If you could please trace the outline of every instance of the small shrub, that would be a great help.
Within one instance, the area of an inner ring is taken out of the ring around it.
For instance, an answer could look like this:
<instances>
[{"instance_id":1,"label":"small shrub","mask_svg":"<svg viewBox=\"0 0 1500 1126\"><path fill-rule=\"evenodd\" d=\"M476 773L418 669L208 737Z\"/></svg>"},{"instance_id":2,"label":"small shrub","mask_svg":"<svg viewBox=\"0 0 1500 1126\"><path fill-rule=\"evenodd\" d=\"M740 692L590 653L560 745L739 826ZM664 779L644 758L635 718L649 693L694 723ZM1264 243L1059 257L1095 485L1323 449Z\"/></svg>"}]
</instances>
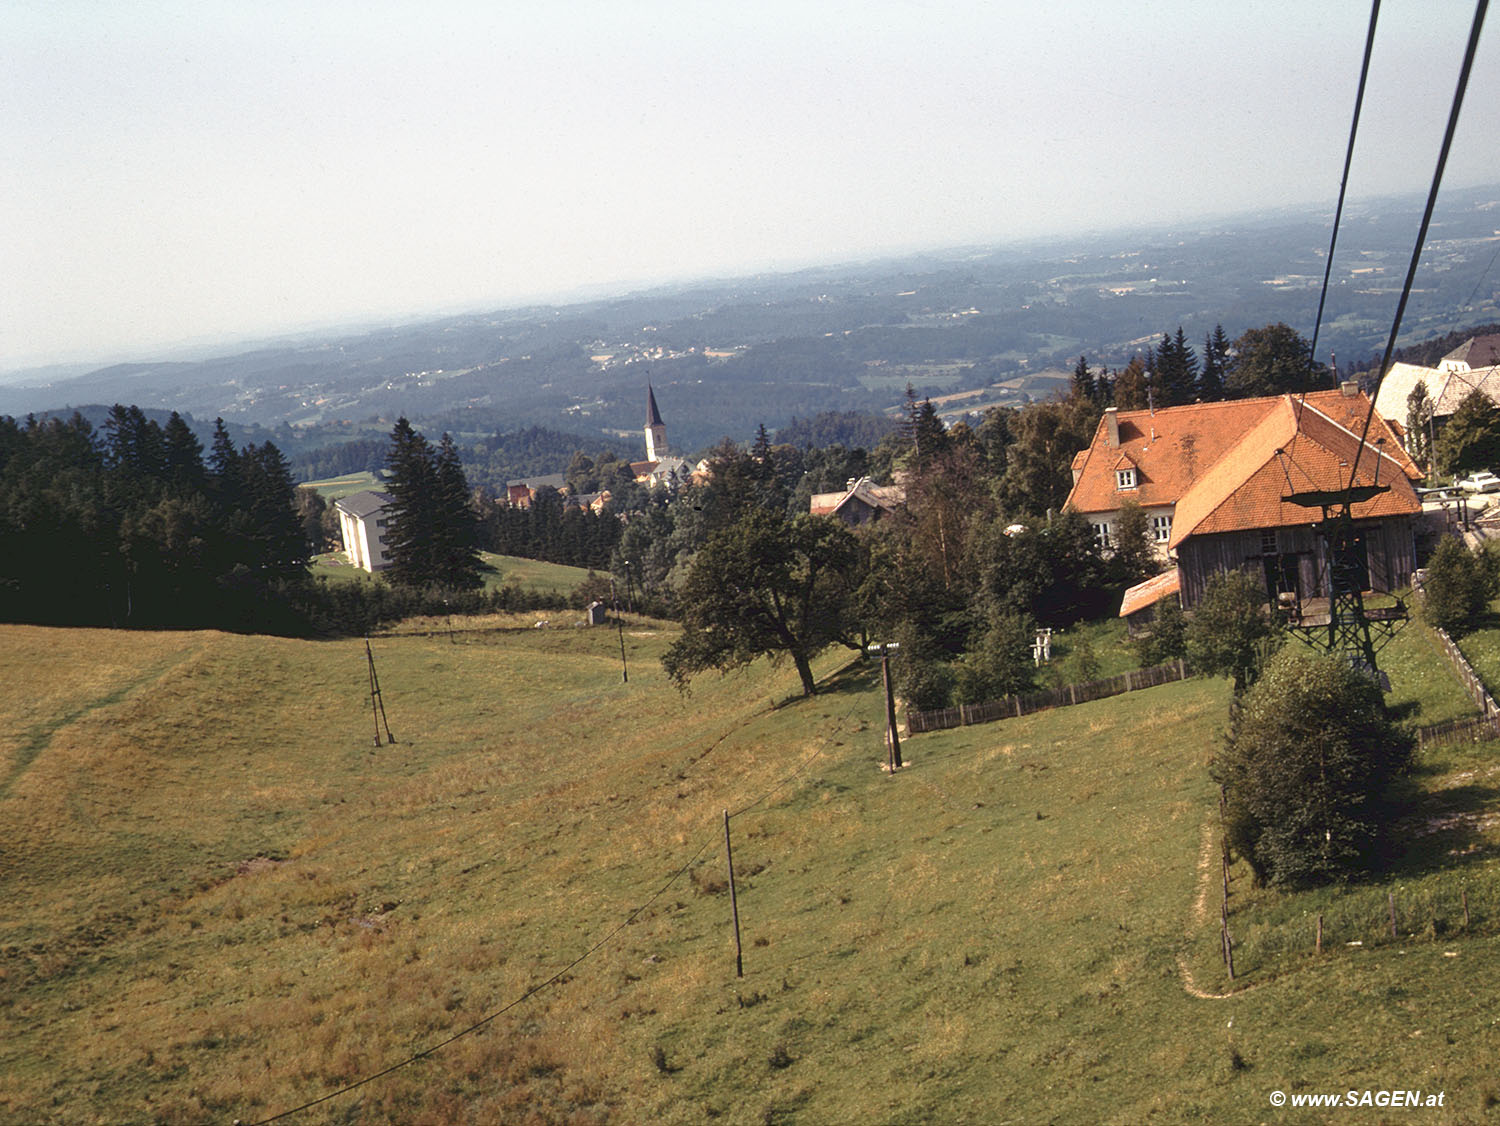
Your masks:
<instances>
[{"instance_id":1,"label":"small shrub","mask_svg":"<svg viewBox=\"0 0 1500 1126\"><path fill-rule=\"evenodd\" d=\"M777 1070L784 1069L790 1066L794 1061L788 1052L784 1043L779 1043L769 1058L768 1063L771 1068Z\"/></svg>"}]
</instances>

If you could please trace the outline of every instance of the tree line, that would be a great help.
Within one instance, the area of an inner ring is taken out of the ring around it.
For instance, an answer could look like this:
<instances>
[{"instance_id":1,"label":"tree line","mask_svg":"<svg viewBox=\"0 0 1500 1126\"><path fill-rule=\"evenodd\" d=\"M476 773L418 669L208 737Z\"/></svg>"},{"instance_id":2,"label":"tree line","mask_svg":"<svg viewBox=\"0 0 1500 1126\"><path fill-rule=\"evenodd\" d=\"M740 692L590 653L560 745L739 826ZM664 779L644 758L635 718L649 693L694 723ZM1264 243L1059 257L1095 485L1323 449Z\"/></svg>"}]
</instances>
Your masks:
<instances>
[{"instance_id":1,"label":"tree line","mask_svg":"<svg viewBox=\"0 0 1500 1126\"><path fill-rule=\"evenodd\" d=\"M80 415L45 420L0 418L0 615L6 620L106 626L255 628L266 621L281 621L285 586L303 574L310 551L286 460L271 441L236 448L219 420L208 455L181 416L173 412L163 427L136 407L117 405L110 409L101 434Z\"/></svg>"}]
</instances>

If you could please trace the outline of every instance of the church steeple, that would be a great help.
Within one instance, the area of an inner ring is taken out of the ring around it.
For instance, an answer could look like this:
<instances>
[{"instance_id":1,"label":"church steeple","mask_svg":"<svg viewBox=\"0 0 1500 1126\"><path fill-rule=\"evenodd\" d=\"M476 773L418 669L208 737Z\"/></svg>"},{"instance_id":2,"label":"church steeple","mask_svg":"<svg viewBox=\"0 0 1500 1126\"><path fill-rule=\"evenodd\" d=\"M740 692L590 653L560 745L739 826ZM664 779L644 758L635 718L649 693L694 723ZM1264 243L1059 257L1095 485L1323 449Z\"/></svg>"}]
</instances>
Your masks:
<instances>
[{"instance_id":1,"label":"church steeple","mask_svg":"<svg viewBox=\"0 0 1500 1126\"><path fill-rule=\"evenodd\" d=\"M650 384L648 382L648 393L647 416L645 427L646 459L654 463L661 460L670 452L666 439L666 431Z\"/></svg>"}]
</instances>

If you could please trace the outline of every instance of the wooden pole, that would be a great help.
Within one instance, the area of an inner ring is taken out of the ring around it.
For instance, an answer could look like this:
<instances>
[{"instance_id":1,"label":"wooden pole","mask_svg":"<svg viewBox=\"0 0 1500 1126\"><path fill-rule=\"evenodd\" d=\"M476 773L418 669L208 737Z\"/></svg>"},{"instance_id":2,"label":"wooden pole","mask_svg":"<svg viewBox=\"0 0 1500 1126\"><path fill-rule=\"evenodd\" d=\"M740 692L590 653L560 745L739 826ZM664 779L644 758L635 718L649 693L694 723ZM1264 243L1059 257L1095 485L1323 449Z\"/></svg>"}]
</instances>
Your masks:
<instances>
[{"instance_id":1,"label":"wooden pole","mask_svg":"<svg viewBox=\"0 0 1500 1126\"><path fill-rule=\"evenodd\" d=\"M1468 907L1466 887L1461 890L1461 898L1463 914L1464 928L1466 932L1470 926L1469 905Z\"/></svg>"},{"instance_id":2,"label":"wooden pole","mask_svg":"<svg viewBox=\"0 0 1500 1126\"><path fill-rule=\"evenodd\" d=\"M1315 952L1321 956L1323 943L1323 927L1324 919L1321 912L1317 917Z\"/></svg>"},{"instance_id":3,"label":"wooden pole","mask_svg":"<svg viewBox=\"0 0 1500 1126\"><path fill-rule=\"evenodd\" d=\"M1393 940L1398 939L1396 912L1393 892L1388 892L1388 899L1391 936Z\"/></svg>"},{"instance_id":4,"label":"wooden pole","mask_svg":"<svg viewBox=\"0 0 1500 1126\"><path fill-rule=\"evenodd\" d=\"M892 684L889 669L889 655L883 647L881 658L886 707L889 757L889 763L892 774L903 766L895 709Z\"/></svg>"},{"instance_id":5,"label":"wooden pole","mask_svg":"<svg viewBox=\"0 0 1500 1126\"><path fill-rule=\"evenodd\" d=\"M743 978L742 948L737 905L737 897L732 857L732 848L730 834L730 821L729 814L726 809L723 814L729 885L730 890L736 954L736 978Z\"/></svg>"},{"instance_id":6,"label":"wooden pole","mask_svg":"<svg viewBox=\"0 0 1500 1126\"><path fill-rule=\"evenodd\" d=\"M370 696L372 708L372 718L374 722L374 746L378 748L382 745L379 714L377 708L378 691L376 682L373 655L367 638L366 642L368 673L370 688Z\"/></svg>"},{"instance_id":7,"label":"wooden pole","mask_svg":"<svg viewBox=\"0 0 1500 1126\"><path fill-rule=\"evenodd\" d=\"M366 641L367 658L371 688L372 709L375 719L375 734L374 743L376 747L381 746L381 728L384 724L386 741L392 745L397 742L390 731L383 705L383 699L368 637Z\"/></svg>"},{"instance_id":8,"label":"wooden pole","mask_svg":"<svg viewBox=\"0 0 1500 1126\"><path fill-rule=\"evenodd\" d=\"M622 683L628 683L628 668L626 658L626 649L623 637L623 620L613 578L611 581L612 602L616 613L618 632L622 663Z\"/></svg>"}]
</instances>

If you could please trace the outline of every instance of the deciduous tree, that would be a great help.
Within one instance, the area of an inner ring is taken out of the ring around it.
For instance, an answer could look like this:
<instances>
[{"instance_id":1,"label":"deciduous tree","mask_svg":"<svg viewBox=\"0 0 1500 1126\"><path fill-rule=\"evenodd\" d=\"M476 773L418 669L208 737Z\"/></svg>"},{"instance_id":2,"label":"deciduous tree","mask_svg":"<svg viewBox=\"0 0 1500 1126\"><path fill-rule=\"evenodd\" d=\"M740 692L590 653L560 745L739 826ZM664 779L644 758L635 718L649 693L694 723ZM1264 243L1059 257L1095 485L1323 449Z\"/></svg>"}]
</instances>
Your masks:
<instances>
[{"instance_id":1,"label":"deciduous tree","mask_svg":"<svg viewBox=\"0 0 1500 1126\"><path fill-rule=\"evenodd\" d=\"M1233 356L1225 376L1226 387L1234 398L1267 396L1310 389L1327 383L1327 367L1311 359L1309 343L1289 325L1278 322L1258 329L1249 329L1233 342Z\"/></svg>"},{"instance_id":2,"label":"deciduous tree","mask_svg":"<svg viewBox=\"0 0 1500 1126\"><path fill-rule=\"evenodd\" d=\"M817 691L810 660L831 643L841 642L857 648L849 609L858 579L856 568L859 553L853 535L834 519L801 515L791 519L766 509L754 507L745 510L735 523L713 534L695 557L678 592L684 632L662 658L663 668L683 688L694 675L709 669L732 670L763 656L791 658L807 696Z\"/></svg>"},{"instance_id":3,"label":"deciduous tree","mask_svg":"<svg viewBox=\"0 0 1500 1126\"><path fill-rule=\"evenodd\" d=\"M1186 646L1188 656L1195 670L1206 675L1231 676L1236 696L1243 694L1254 680L1268 653L1280 644L1282 634L1270 617L1265 591L1259 580L1247 572L1236 570L1216 575L1210 579L1187 627Z\"/></svg>"},{"instance_id":4,"label":"deciduous tree","mask_svg":"<svg viewBox=\"0 0 1500 1126\"><path fill-rule=\"evenodd\" d=\"M1411 766L1411 737L1388 719L1378 685L1341 659L1289 647L1274 658L1257 684L1247 693L1224 747L1215 757L1211 773L1226 789L1226 829L1231 846L1249 862L1259 881L1283 885L1318 884L1342 878L1378 862L1381 843L1393 821L1394 810L1388 796L1390 784Z\"/></svg>"}]
</instances>

